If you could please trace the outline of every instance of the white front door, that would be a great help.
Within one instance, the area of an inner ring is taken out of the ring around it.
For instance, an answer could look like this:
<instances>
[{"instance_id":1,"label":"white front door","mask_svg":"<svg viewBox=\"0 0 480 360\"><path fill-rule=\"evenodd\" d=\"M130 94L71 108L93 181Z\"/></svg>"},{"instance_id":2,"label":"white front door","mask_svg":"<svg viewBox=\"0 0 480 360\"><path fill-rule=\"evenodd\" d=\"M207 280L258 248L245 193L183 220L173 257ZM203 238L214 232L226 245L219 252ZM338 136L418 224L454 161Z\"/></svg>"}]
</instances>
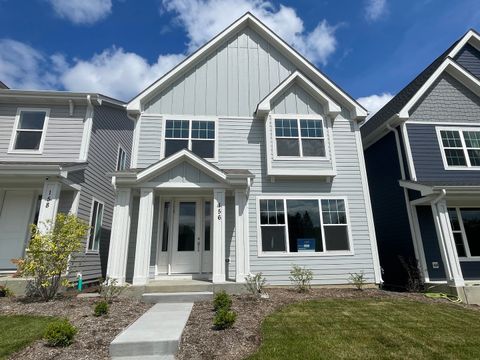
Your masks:
<instances>
[{"instance_id":1,"label":"white front door","mask_svg":"<svg viewBox=\"0 0 480 360\"><path fill-rule=\"evenodd\" d=\"M15 265L11 263L11 259L22 257L27 238L29 231L29 222L31 221L33 204L35 198L33 190L21 191L13 191L8 190L3 193L3 201L0 201L0 270L15 269Z\"/></svg>"}]
</instances>

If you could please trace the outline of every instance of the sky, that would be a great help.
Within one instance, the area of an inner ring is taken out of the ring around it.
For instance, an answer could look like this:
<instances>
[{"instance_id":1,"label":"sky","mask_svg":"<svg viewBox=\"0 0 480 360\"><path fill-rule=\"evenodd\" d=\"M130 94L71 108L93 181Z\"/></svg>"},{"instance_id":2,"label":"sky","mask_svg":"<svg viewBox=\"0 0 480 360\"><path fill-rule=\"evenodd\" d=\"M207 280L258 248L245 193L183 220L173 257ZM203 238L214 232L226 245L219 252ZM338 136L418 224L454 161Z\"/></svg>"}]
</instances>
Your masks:
<instances>
[{"instance_id":1,"label":"sky","mask_svg":"<svg viewBox=\"0 0 480 360\"><path fill-rule=\"evenodd\" d=\"M0 80L14 89L46 89L97 92L127 101L249 10L318 67L324 73L373 113L382 106L455 41L471 28L480 30L480 0L290 0L278 1L256 0L0 0Z\"/></svg>"}]
</instances>

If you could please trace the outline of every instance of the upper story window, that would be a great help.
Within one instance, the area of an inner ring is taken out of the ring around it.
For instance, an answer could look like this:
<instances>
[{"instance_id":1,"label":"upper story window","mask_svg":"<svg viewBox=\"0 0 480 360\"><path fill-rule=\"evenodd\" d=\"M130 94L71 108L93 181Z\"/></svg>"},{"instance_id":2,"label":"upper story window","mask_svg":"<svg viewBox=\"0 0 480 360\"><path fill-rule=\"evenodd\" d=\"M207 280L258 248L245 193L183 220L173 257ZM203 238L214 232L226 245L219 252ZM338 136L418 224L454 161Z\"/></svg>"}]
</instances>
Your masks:
<instances>
[{"instance_id":1,"label":"upper story window","mask_svg":"<svg viewBox=\"0 0 480 360\"><path fill-rule=\"evenodd\" d=\"M262 253L285 253L289 254L322 253L334 251L350 252L350 240L345 199L292 198L277 198L273 199L259 199L259 211L261 247Z\"/></svg>"},{"instance_id":2,"label":"upper story window","mask_svg":"<svg viewBox=\"0 0 480 360\"><path fill-rule=\"evenodd\" d=\"M277 118L275 121L275 133L276 157L325 157L326 153L323 119L283 118Z\"/></svg>"},{"instance_id":3,"label":"upper story window","mask_svg":"<svg viewBox=\"0 0 480 360\"><path fill-rule=\"evenodd\" d=\"M463 168L480 167L480 130L472 129L439 128L437 130L442 150L443 161L446 168Z\"/></svg>"},{"instance_id":4,"label":"upper story window","mask_svg":"<svg viewBox=\"0 0 480 360\"><path fill-rule=\"evenodd\" d=\"M216 133L215 128L215 121L203 120L166 120L165 125L165 135L164 156L167 157L183 149L188 149L199 156L208 159L214 159L216 151L215 150Z\"/></svg>"},{"instance_id":5,"label":"upper story window","mask_svg":"<svg viewBox=\"0 0 480 360\"><path fill-rule=\"evenodd\" d=\"M49 112L49 109L19 109L16 117L15 124L10 145L10 151L19 152L42 152Z\"/></svg>"},{"instance_id":6,"label":"upper story window","mask_svg":"<svg viewBox=\"0 0 480 360\"><path fill-rule=\"evenodd\" d=\"M119 146L117 158L116 170L118 171L122 171L126 169L126 151L120 146Z\"/></svg>"}]
</instances>

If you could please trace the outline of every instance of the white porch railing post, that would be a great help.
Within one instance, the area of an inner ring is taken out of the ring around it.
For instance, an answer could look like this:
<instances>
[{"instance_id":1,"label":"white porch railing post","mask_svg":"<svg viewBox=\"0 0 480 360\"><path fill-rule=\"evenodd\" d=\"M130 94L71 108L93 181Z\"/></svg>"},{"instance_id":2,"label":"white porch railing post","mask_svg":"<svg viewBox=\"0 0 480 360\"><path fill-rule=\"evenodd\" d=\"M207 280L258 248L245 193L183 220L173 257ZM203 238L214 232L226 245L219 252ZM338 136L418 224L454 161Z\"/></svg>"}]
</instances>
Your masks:
<instances>
[{"instance_id":1,"label":"white porch railing post","mask_svg":"<svg viewBox=\"0 0 480 360\"><path fill-rule=\"evenodd\" d=\"M225 210L225 189L214 189L214 197L213 228L213 242L212 253L213 257L212 272L212 281L215 283L225 282Z\"/></svg>"},{"instance_id":2,"label":"white porch railing post","mask_svg":"<svg viewBox=\"0 0 480 360\"><path fill-rule=\"evenodd\" d=\"M134 270L133 285L143 285L148 284L151 249L153 223L154 201L154 197L153 188L142 188L141 191L138 220L137 239L136 246Z\"/></svg>"},{"instance_id":3,"label":"white porch railing post","mask_svg":"<svg viewBox=\"0 0 480 360\"><path fill-rule=\"evenodd\" d=\"M130 222L131 190L128 188L121 188L116 190L116 199L113 214L112 228L109 249L109 253L107 267L107 278L116 279L119 285L123 285L125 283L128 247L130 227Z\"/></svg>"},{"instance_id":4,"label":"white porch railing post","mask_svg":"<svg viewBox=\"0 0 480 360\"><path fill-rule=\"evenodd\" d=\"M245 277L249 272L249 250L248 217L248 199L244 189L235 190L235 252L236 260L235 264L236 268L236 282L245 282Z\"/></svg>"},{"instance_id":5,"label":"white porch railing post","mask_svg":"<svg viewBox=\"0 0 480 360\"><path fill-rule=\"evenodd\" d=\"M442 259L443 260L448 283L456 287L463 287L465 284L453 236L446 201L442 200L437 203L432 205L432 210L438 237Z\"/></svg>"},{"instance_id":6,"label":"white porch railing post","mask_svg":"<svg viewBox=\"0 0 480 360\"><path fill-rule=\"evenodd\" d=\"M51 221L52 226L57 214L61 188L61 183L57 181L46 180L44 184L42 195L40 208L38 220L38 228L41 233L47 232L49 228L48 221Z\"/></svg>"}]
</instances>

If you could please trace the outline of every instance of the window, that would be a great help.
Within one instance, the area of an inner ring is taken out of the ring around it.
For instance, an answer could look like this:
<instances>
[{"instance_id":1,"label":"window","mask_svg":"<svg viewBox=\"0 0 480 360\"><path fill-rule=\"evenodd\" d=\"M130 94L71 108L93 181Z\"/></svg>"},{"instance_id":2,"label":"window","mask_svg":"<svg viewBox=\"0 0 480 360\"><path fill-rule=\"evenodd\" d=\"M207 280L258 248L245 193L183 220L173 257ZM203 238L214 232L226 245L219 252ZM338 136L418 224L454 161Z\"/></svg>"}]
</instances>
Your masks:
<instances>
[{"instance_id":1,"label":"window","mask_svg":"<svg viewBox=\"0 0 480 360\"><path fill-rule=\"evenodd\" d=\"M215 158L215 121L199 120L166 120L165 125L165 139L164 156L167 157L183 149L188 149L197 155L204 158L213 159Z\"/></svg>"},{"instance_id":2,"label":"window","mask_svg":"<svg viewBox=\"0 0 480 360\"><path fill-rule=\"evenodd\" d=\"M17 115L15 128L11 143L10 150L13 151L41 152L42 150L49 110L34 110L26 109L24 110L20 109Z\"/></svg>"},{"instance_id":3,"label":"window","mask_svg":"<svg viewBox=\"0 0 480 360\"><path fill-rule=\"evenodd\" d=\"M119 145L117 160L116 170L118 171L122 171L126 169L126 153L124 149L120 146Z\"/></svg>"},{"instance_id":4,"label":"window","mask_svg":"<svg viewBox=\"0 0 480 360\"><path fill-rule=\"evenodd\" d=\"M92 212L90 224L90 229L88 245L88 251L99 251L99 247L100 243L102 229L103 219L104 204L98 201L94 200L92 207Z\"/></svg>"},{"instance_id":5,"label":"window","mask_svg":"<svg viewBox=\"0 0 480 360\"><path fill-rule=\"evenodd\" d=\"M319 119L300 119L275 119L276 156L281 157L326 157L325 142L323 124L323 120Z\"/></svg>"},{"instance_id":6,"label":"window","mask_svg":"<svg viewBox=\"0 0 480 360\"><path fill-rule=\"evenodd\" d=\"M446 167L457 168L480 167L480 130L473 130L469 129L462 130L444 128L439 130L439 134L441 146L443 149L444 160Z\"/></svg>"},{"instance_id":7,"label":"window","mask_svg":"<svg viewBox=\"0 0 480 360\"><path fill-rule=\"evenodd\" d=\"M453 234L457 251L459 257L467 258L474 257L480 257L480 208L449 208L448 210Z\"/></svg>"},{"instance_id":8,"label":"window","mask_svg":"<svg viewBox=\"0 0 480 360\"><path fill-rule=\"evenodd\" d=\"M312 198L306 199L287 198L283 199L259 199L259 213L261 244L262 252L302 253L319 253L341 251L350 251L349 233L345 203L344 199L324 199Z\"/></svg>"}]
</instances>

